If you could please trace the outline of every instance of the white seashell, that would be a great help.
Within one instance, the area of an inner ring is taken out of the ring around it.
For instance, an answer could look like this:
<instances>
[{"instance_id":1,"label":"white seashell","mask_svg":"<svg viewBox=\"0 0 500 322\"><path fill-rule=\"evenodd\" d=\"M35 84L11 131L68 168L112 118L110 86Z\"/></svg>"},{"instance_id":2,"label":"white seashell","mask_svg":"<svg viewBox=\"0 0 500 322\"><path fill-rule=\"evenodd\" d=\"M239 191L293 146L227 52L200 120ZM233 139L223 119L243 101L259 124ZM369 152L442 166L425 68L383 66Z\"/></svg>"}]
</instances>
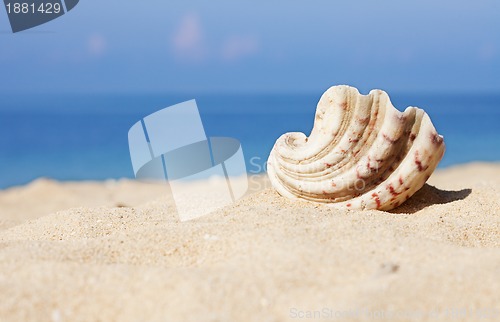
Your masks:
<instances>
[{"instance_id":1,"label":"white seashell","mask_svg":"<svg viewBox=\"0 0 500 322\"><path fill-rule=\"evenodd\" d=\"M443 137L438 134L429 117L423 110L415 107L409 107L403 112L398 111L392 104L387 93L381 90L373 90L367 95L361 95L356 88L343 85L331 87L323 94L318 104L313 129L309 137L297 132L286 133L277 140L272 150L267 163L268 175L274 188L283 196L290 198L300 198L315 202L327 203L336 207L351 209L371 209L390 210L400 205L421 188L430 176L443 156L445 149Z\"/></svg>"}]
</instances>

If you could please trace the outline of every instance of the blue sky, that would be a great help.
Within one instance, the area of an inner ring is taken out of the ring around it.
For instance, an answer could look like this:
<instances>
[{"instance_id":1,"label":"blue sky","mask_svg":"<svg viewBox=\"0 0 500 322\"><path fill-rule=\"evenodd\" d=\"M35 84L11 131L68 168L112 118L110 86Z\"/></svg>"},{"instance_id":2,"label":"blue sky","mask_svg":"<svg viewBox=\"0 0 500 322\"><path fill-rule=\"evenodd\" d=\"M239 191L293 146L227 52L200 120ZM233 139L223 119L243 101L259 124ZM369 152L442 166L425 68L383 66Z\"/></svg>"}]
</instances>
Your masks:
<instances>
[{"instance_id":1,"label":"blue sky","mask_svg":"<svg viewBox=\"0 0 500 322\"><path fill-rule=\"evenodd\" d=\"M421 92L458 91L481 92L500 92L500 0L472 1L343 1L294 1L290 0L256 1L175 1L153 0L142 2L110 0L103 1L81 0L76 8L60 18L31 30L15 34L11 34L5 10L0 9L0 92L85 92L245 92L302 91L320 93L333 84L351 84L366 92L374 87L389 91Z\"/></svg>"}]
</instances>

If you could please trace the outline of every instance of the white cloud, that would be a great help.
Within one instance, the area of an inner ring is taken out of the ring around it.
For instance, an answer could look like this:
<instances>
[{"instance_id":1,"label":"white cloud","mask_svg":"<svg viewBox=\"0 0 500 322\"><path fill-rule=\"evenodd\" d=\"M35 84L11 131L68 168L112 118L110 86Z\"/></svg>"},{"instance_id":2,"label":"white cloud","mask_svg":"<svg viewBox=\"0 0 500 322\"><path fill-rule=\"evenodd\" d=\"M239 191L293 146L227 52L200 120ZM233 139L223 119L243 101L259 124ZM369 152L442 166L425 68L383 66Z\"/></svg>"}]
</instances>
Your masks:
<instances>
[{"instance_id":1,"label":"white cloud","mask_svg":"<svg viewBox=\"0 0 500 322\"><path fill-rule=\"evenodd\" d=\"M203 42L203 35L200 18L196 13L189 13L183 17L177 29L173 35L171 44L174 53L177 58L184 61L200 61L205 58L206 52Z\"/></svg>"},{"instance_id":2,"label":"white cloud","mask_svg":"<svg viewBox=\"0 0 500 322\"><path fill-rule=\"evenodd\" d=\"M217 60L225 62L235 62L259 52L260 47L259 41L256 37L250 36L235 35L225 39L222 43L209 42L205 36L201 20L199 15L195 13L188 13L182 17L175 31L172 36L170 45L175 58L180 61L191 63L197 63L209 60Z\"/></svg>"},{"instance_id":3,"label":"white cloud","mask_svg":"<svg viewBox=\"0 0 500 322\"><path fill-rule=\"evenodd\" d=\"M87 43L87 49L90 55L95 56L100 56L104 55L107 50L108 44L106 39L102 35L98 34L94 34L89 37Z\"/></svg>"},{"instance_id":4,"label":"white cloud","mask_svg":"<svg viewBox=\"0 0 500 322\"><path fill-rule=\"evenodd\" d=\"M259 52L260 46L257 37L247 36L234 36L228 39L227 39L222 48L222 56L223 60L228 61L236 61Z\"/></svg>"}]
</instances>

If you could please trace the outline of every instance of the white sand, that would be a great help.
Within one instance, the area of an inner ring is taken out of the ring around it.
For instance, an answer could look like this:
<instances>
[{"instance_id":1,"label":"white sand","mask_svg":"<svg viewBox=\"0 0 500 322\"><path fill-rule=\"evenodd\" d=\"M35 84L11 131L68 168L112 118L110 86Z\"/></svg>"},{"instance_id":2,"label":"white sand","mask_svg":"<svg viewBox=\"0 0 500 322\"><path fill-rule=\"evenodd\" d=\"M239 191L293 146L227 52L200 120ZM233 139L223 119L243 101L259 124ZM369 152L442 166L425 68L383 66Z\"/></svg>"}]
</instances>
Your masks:
<instances>
[{"instance_id":1,"label":"white sand","mask_svg":"<svg viewBox=\"0 0 500 322\"><path fill-rule=\"evenodd\" d=\"M500 164L471 164L436 172L427 185L405 204L391 213L378 211L338 211L325 206L286 200L270 189L262 189L269 184L264 178L252 178L253 194L209 216L182 223L178 222L173 202L162 185L149 185L126 180L106 183L60 183L41 179L29 185L0 192L0 321L323 321L331 317L333 321L482 321L500 321Z\"/></svg>"}]
</instances>

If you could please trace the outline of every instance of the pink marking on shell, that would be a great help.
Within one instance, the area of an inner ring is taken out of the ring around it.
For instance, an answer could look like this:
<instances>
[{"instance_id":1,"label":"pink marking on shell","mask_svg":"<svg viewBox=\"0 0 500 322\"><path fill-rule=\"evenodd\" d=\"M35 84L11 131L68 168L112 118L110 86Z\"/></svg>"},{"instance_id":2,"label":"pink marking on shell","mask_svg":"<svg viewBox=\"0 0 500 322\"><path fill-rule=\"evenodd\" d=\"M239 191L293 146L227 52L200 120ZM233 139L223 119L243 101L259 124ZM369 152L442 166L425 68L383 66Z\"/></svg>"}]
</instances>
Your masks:
<instances>
[{"instance_id":1,"label":"pink marking on shell","mask_svg":"<svg viewBox=\"0 0 500 322\"><path fill-rule=\"evenodd\" d=\"M393 139L386 134L384 132L382 135L384 139L390 142L390 143L394 143L398 140Z\"/></svg>"},{"instance_id":2,"label":"pink marking on shell","mask_svg":"<svg viewBox=\"0 0 500 322\"><path fill-rule=\"evenodd\" d=\"M377 205L377 209L379 209L381 205L381 202L377 193L373 193L372 196L375 200Z\"/></svg>"},{"instance_id":3,"label":"pink marking on shell","mask_svg":"<svg viewBox=\"0 0 500 322\"><path fill-rule=\"evenodd\" d=\"M395 117L395 119L401 123L404 123L406 120L406 118L404 114L396 114Z\"/></svg>"},{"instance_id":4,"label":"pink marking on shell","mask_svg":"<svg viewBox=\"0 0 500 322\"><path fill-rule=\"evenodd\" d=\"M417 166L419 172L421 172L427 169L428 167L429 166L424 166L420 160L419 159L419 150L415 151L415 159L414 161Z\"/></svg>"},{"instance_id":5,"label":"pink marking on shell","mask_svg":"<svg viewBox=\"0 0 500 322\"><path fill-rule=\"evenodd\" d=\"M399 195L401 193L396 192L396 191L392 185L391 183L387 188L391 194L391 195L395 197Z\"/></svg>"},{"instance_id":6,"label":"pink marking on shell","mask_svg":"<svg viewBox=\"0 0 500 322\"><path fill-rule=\"evenodd\" d=\"M443 137L441 137L438 133L434 132L430 134L431 140L433 144L438 146L442 144L443 142Z\"/></svg>"},{"instance_id":7,"label":"pink marking on shell","mask_svg":"<svg viewBox=\"0 0 500 322\"><path fill-rule=\"evenodd\" d=\"M368 123L370 119L370 117L365 117L367 118L357 118L357 121L361 124L365 125L368 124Z\"/></svg>"}]
</instances>

